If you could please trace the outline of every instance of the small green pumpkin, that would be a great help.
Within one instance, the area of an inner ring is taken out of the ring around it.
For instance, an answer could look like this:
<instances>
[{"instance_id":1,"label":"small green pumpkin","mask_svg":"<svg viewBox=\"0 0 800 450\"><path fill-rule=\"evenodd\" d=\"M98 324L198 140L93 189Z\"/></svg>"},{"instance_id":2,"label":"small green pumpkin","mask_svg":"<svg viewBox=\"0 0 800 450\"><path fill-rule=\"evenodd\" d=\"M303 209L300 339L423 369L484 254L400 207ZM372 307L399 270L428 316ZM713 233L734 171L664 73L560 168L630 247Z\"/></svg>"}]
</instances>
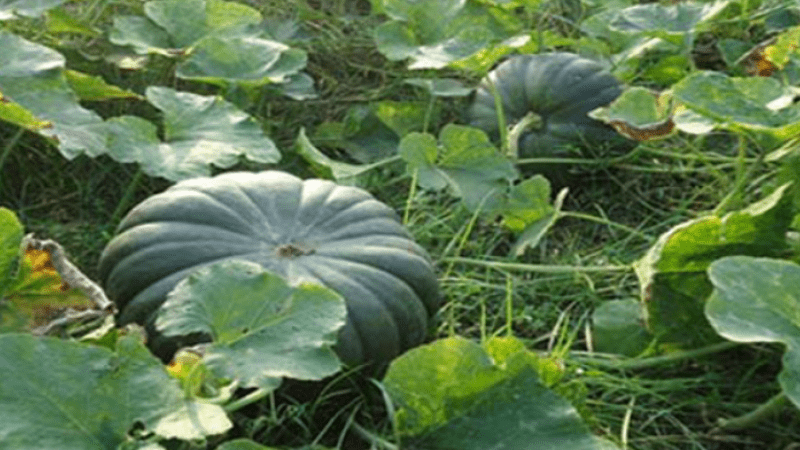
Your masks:
<instances>
[{"instance_id":1,"label":"small green pumpkin","mask_svg":"<svg viewBox=\"0 0 800 450\"><path fill-rule=\"evenodd\" d=\"M598 107L607 105L621 94L621 83L598 62L569 53L556 53L514 56L500 64L481 81L468 114L470 125L483 129L494 139L499 139L499 122L492 86L497 90L507 126L515 131L508 136L517 136L516 141L509 143L518 158L577 156L574 149L587 146L625 142L612 128L587 116L588 112Z\"/></svg>"},{"instance_id":2,"label":"small green pumpkin","mask_svg":"<svg viewBox=\"0 0 800 450\"><path fill-rule=\"evenodd\" d=\"M119 225L117 233L101 254L99 272L107 292L120 309L118 323L151 323L154 313L177 283L200 267L226 259L242 259L255 262L287 279L290 284L308 281L319 283L336 291L345 299L349 320L340 333L336 351L346 364L385 363L406 350L422 343L427 334L429 321L439 305L438 282L428 255L411 237L393 210L362 189L337 185L331 181L315 179L303 180L278 170L259 173L233 172L214 177L185 180L145 200L132 209ZM164 349L153 349L163 358Z\"/></svg>"}]
</instances>

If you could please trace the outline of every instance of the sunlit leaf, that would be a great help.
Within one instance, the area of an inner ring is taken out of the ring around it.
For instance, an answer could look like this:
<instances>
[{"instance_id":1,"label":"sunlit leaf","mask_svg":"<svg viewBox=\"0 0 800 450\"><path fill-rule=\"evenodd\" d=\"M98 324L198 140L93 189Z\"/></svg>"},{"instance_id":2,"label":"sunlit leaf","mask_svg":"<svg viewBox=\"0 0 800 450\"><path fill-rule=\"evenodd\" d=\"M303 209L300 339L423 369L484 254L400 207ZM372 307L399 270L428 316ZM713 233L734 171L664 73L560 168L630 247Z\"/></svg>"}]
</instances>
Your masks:
<instances>
[{"instance_id":1,"label":"sunlit leaf","mask_svg":"<svg viewBox=\"0 0 800 450\"><path fill-rule=\"evenodd\" d=\"M800 26L795 26L783 32L776 38L775 43L765 48L764 53L765 58L779 69L783 68L788 62L792 55L796 57L800 56Z\"/></svg>"},{"instance_id":2,"label":"sunlit leaf","mask_svg":"<svg viewBox=\"0 0 800 450\"><path fill-rule=\"evenodd\" d=\"M386 100L375 103L371 105L371 109L375 115L399 137L404 136L412 132L422 131L425 123L425 119L428 112L428 108L426 104L421 102L395 101Z\"/></svg>"},{"instance_id":3,"label":"sunlit leaf","mask_svg":"<svg viewBox=\"0 0 800 450\"><path fill-rule=\"evenodd\" d=\"M19 263L20 249L24 233L23 227L14 212L6 208L0 207L0 299L4 299L4 294L14 277Z\"/></svg>"},{"instance_id":4,"label":"sunlit leaf","mask_svg":"<svg viewBox=\"0 0 800 450\"><path fill-rule=\"evenodd\" d=\"M503 224L514 232L521 232L529 225L553 213L554 209L551 200L551 189L549 181L541 175L537 175L516 185L511 189L509 197L503 211Z\"/></svg>"},{"instance_id":5,"label":"sunlit leaf","mask_svg":"<svg viewBox=\"0 0 800 450\"><path fill-rule=\"evenodd\" d=\"M166 336L181 336L197 333L210 337L213 342L204 349L203 360L208 368L219 378L239 381L241 386L271 390L278 387L283 377L299 379L319 379L337 372L342 365L332 349L339 329L345 324L346 310L343 299L331 290L317 285L305 284L295 287L289 287L282 278L267 271L258 264L234 260L216 264L200 270L175 287L160 309L156 321L156 328ZM237 308L230 308L231 297L236 299Z\"/></svg>"},{"instance_id":6,"label":"sunlit leaf","mask_svg":"<svg viewBox=\"0 0 800 450\"><path fill-rule=\"evenodd\" d=\"M47 30L52 33L72 33L95 37L102 34L99 30L71 15L63 8L49 10L45 14L45 21Z\"/></svg>"},{"instance_id":7,"label":"sunlit leaf","mask_svg":"<svg viewBox=\"0 0 800 450\"><path fill-rule=\"evenodd\" d=\"M100 76L96 76L72 70L65 70L64 73L67 81L72 89L78 96L81 100L94 101L121 98L142 98L138 94L111 84L106 83Z\"/></svg>"}]
</instances>

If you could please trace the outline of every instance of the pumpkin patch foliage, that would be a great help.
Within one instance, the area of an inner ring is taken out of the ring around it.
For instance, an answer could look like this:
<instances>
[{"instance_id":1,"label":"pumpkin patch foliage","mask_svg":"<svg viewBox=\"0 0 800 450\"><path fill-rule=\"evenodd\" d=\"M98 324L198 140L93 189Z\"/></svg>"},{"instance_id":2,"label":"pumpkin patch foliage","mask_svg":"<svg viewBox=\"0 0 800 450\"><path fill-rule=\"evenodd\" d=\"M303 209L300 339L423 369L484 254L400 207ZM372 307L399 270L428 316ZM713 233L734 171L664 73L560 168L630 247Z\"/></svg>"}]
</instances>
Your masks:
<instances>
[{"instance_id":1,"label":"pumpkin patch foliage","mask_svg":"<svg viewBox=\"0 0 800 450\"><path fill-rule=\"evenodd\" d=\"M445 450L525 449L640 450L791 450L800 444L800 96L800 6L796 0L597 1L593 0L0 0L0 450Z\"/></svg>"}]
</instances>

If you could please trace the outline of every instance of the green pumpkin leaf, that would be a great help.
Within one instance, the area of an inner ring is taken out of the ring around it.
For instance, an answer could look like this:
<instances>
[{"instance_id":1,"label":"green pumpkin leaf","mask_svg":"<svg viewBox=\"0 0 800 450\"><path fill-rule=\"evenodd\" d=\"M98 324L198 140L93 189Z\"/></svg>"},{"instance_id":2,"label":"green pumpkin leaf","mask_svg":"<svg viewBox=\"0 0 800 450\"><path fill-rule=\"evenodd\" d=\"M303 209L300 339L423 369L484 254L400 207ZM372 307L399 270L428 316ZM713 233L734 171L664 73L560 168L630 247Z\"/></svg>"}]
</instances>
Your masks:
<instances>
[{"instance_id":1,"label":"green pumpkin leaf","mask_svg":"<svg viewBox=\"0 0 800 450\"><path fill-rule=\"evenodd\" d=\"M204 351L203 359L207 367L219 378L237 380L245 387L259 387L266 390L276 389L284 377L307 380L320 379L338 371L341 364L332 349L339 329L345 324L346 310L343 299L331 290L317 285L305 284L292 288L280 277L267 271L257 264L244 261L230 260L209 266L198 271L176 286L160 309L156 321L156 328L166 336L182 336L198 332L211 337L213 341ZM231 299L236 299L236 308L231 308Z\"/></svg>"},{"instance_id":2,"label":"green pumpkin leaf","mask_svg":"<svg viewBox=\"0 0 800 450\"><path fill-rule=\"evenodd\" d=\"M521 232L509 253L516 257L520 257L527 249L536 247L543 237L561 216L562 206L568 192L567 188L562 189L556 196L554 201L550 203L550 182L540 174L512 187L507 204L501 207L503 222L514 231Z\"/></svg>"},{"instance_id":3,"label":"green pumpkin leaf","mask_svg":"<svg viewBox=\"0 0 800 450\"><path fill-rule=\"evenodd\" d=\"M778 35L774 44L767 47L764 51L765 57L772 63L779 68L784 68L792 56L796 57L800 56L800 51L797 44L800 40L800 26L794 26Z\"/></svg>"},{"instance_id":4,"label":"green pumpkin leaf","mask_svg":"<svg viewBox=\"0 0 800 450\"><path fill-rule=\"evenodd\" d=\"M634 264L641 288L642 301L647 309L648 328L661 343L686 347L694 347L706 344L719 338L710 327L703 312L705 302L713 289L705 271L711 263L720 258L733 255L766 256L777 255L787 247L785 236L792 219L789 206L790 202L784 201L789 183L775 190L772 194L742 210L729 213L723 217L713 216L702 217L679 224L662 235L645 256Z\"/></svg>"},{"instance_id":5,"label":"green pumpkin leaf","mask_svg":"<svg viewBox=\"0 0 800 450\"><path fill-rule=\"evenodd\" d=\"M386 158L396 154L398 147L399 135L375 114L374 106L357 105L348 109L343 122L327 122L320 125L315 131L315 137L318 142L325 142L329 145L343 148L346 153L356 161L364 163L372 163Z\"/></svg>"},{"instance_id":6,"label":"green pumpkin leaf","mask_svg":"<svg viewBox=\"0 0 800 450\"><path fill-rule=\"evenodd\" d=\"M305 100L317 98L319 95L314 86L314 80L306 73L299 72L291 75L285 79L286 81L270 87L275 88L279 93L288 97L294 100ZM287 51L283 56L290 54Z\"/></svg>"},{"instance_id":7,"label":"green pumpkin leaf","mask_svg":"<svg viewBox=\"0 0 800 450\"><path fill-rule=\"evenodd\" d=\"M0 21L14 19L18 17L39 17L46 11L60 5L67 0L39 0L35 1L27 0L0 0Z\"/></svg>"},{"instance_id":8,"label":"green pumpkin leaf","mask_svg":"<svg viewBox=\"0 0 800 450\"><path fill-rule=\"evenodd\" d=\"M94 101L123 98L142 98L138 94L107 83L99 76L95 76L72 70L65 70L64 73L66 79L72 89L78 96L81 100Z\"/></svg>"},{"instance_id":9,"label":"green pumpkin leaf","mask_svg":"<svg viewBox=\"0 0 800 450\"><path fill-rule=\"evenodd\" d=\"M253 85L261 85L269 83L282 83L305 67L307 58L304 50L292 49L285 44L260 37L261 30L251 27L241 28L208 35L196 43L188 59L181 63L177 68L176 75L182 78L193 79L218 84L237 82Z\"/></svg>"},{"instance_id":10,"label":"green pumpkin leaf","mask_svg":"<svg viewBox=\"0 0 800 450\"><path fill-rule=\"evenodd\" d=\"M518 177L515 166L497 150L483 131L471 127L449 124L441 130L438 146L434 137L425 133L410 133L401 140L399 148L400 154L407 163L409 172L416 172L419 185L426 189L439 190L448 186L455 196L461 198L467 208L473 212L481 207L483 211L494 211L500 200L500 193L509 188L509 182Z\"/></svg>"},{"instance_id":11,"label":"green pumpkin leaf","mask_svg":"<svg viewBox=\"0 0 800 450\"><path fill-rule=\"evenodd\" d=\"M447 78L434 78L430 79L414 78L405 79L405 83L425 89L433 96L438 97L463 97L472 93L474 89L467 87L459 80Z\"/></svg>"},{"instance_id":12,"label":"green pumpkin leaf","mask_svg":"<svg viewBox=\"0 0 800 450\"><path fill-rule=\"evenodd\" d=\"M274 163L280 159L280 154L272 141L264 135L258 123L250 116L218 97L204 96L154 86L147 88L145 93L147 100L164 113L164 142L158 140L156 126L135 116L125 116L109 119L109 155L121 162L139 162L146 174L176 181L210 174L210 165L225 168L237 163L241 156L260 163Z\"/></svg>"},{"instance_id":13,"label":"green pumpkin leaf","mask_svg":"<svg viewBox=\"0 0 800 450\"><path fill-rule=\"evenodd\" d=\"M409 67L413 69L434 68L441 68L459 61L467 60L477 54L487 51L518 32L522 28L518 19L500 7L458 0L426 0L411 2L400 0L384 0L383 7L391 19L377 27L375 31L375 39L379 51L391 60L411 59Z\"/></svg>"},{"instance_id":14,"label":"green pumpkin leaf","mask_svg":"<svg viewBox=\"0 0 800 450\"><path fill-rule=\"evenodd\" d=\"M207 21L206 6L206 0L159 0L146 2L143 9L148 18L170 35L172 43L176 48L185 48L190 46L209 32L209 25Z\"/></svg>"},{"instance_id":15,"label":"green pumpkin leaf","mask_svg":"<svg viewBox=\"0 0 800 450\"><path fill-rule=\"evenodd\" d=\"M515 186L511 189L507 203L504 205L502 213L504 226L515 232L522 232L530 225L554 213L555 209L551 202L551 188L550 183L543 175L536 175Z\"/></svg>"},{"instance_id":16,"label":"green pumpkin leaf","mask_svg":"<svg viewBox=\"0 0 800 450\"><path fill-rule=\"evenodd\" d=\"M637 140L648 140L665 137L671 134L674 129L674 124L672 120L672 103L669 95L656 93L642 87L633 87L627 89L609 105L590 112L590 117L597 119L609 124L626 137Z\"/></svg>"},{"instance_id":17,"label":"green pumpkin leaf","mask_svg":"<svg viewBox=\"0 0 800 450\"><path fill-rule=\"evenodd\" d=\"M787 397L800 409L800 314L800 266L789 261L741 256L731 256L719 260L710 265L708 272L714 290L705 307L705 313L714 329L727 339L737 342L779 342L787 345L783 360L783 369L778 376L778 380Z\"/></svg>"},{"instance_id":18,"label":"green pumpkin leaf","mask_svg":"<svg viewBox=\"0 0 800 450\"><path fill-rule=\"evenodd\" d=\"M189 55L177 67L176 73L178 77L222 85L237 83L254 86L270 83L284 83L289 81L305 67L307 58L305 51L292 48L271 38L274 33L262 25L263 19L258 11L244 4L220 0L159 0L145 3L144 11L147 17L131 16L116 17L110 35L110 41L118 45L129 46L139 54L156 53L168 56L178 56Z\"/></svg>"},{"instance_id":19,"label":"green pumpkin leaf","mask_svg":"<svg viewBox=\"0 0 800 450\"><path fill-rule=\"evenodd\" d=\"M610 24L611 29L627 33L640 34L651 37L660 38L678 45L682 44L683 35L696 31L699 25L706 22L720 14L730 2L726 0L721 0L710 4L701 4L690 2L686 2L675 5L650 4L633 6L620 10Z\"/></svg>"},{"instance_id":20,"label":"green pumpkin leaf","mask_svg":"<svg viewBox=\"0 0 800 450\"><path fill-rule=\"evenodd\" d=\"M14 278L3 294L4 301L0 304L0 332L26 331L45 325L58 318L67 307L76 310L92 309L94 305L81 290L65 285L59 274L54 269L50 254L46 251L26 248L20 260L19 266Z\"/></svg>"},{"instance_id":21,"label":"green pumpkin leaf","mask_svg":"<svg viewBox=\"0 0 800 450\"><path fill-rule=\"evenodd\" d=\"M102 34L100 31L89 24L71 15L63 8L48 10L45 14L45 21L47 30L52 33L70 33L81 34L87 36L96 37Z\"/></svg>"},{"instance_id":22,"label":"green pumpkin leaf","mask_svg":"<svg viewBox=\"0 0 800 450\"><path fill-rule=\"evenodd\" d=\"M536 361L524 347L507 338L489 340L486 348L460 337L439 340L427 345L410 350L392 362L383 383L394 405L397 431L403 439L404 447L432 449L557 449L564 448L601 449L611 448L592 435L574 408L567 402L542 384L533 365Z\"/></svg>"},{"instance_id":23,"label":"green pumpkin leaf","mask_svg":"<svg viewBox=\"0 0 800 450\"><path fill-rule=\"evenodd\" d=\"M0 338L0 370L4 375L0 388L0 433L5 448L74 448L103 450L116 447L126 441L128 433L137 423L148 431L167 438L194 439L225 432L232 426L223 409L217 405L186 400L177 382L169 377L160 361L151 355L138 338L129 335L120 339L114 352L105 348L52 338L35 337L27 334L2 334Z\"/></svg>"},{"instance_id":24,"label":"green pumpkin leaf","mask_svg":"<svg viewBox=\"0 0 800 450\"><path fill-rule=\"evenodd\" d=\"M80 106L77 96L68 83L64 74L64 57L54 50L6 32L0 32L0 80L0 119L9 121L51 139L65 158L71 159L82 153L94 156L105 153L107 136L105 124L100 116Z\"/></svg>"},{"instance_id":25,"label":"green pumpkin leaf","mask_svg":"<svg viewBox=\"0 0 800 450\"><path fill-rule=\"evenodd\" d=\"M6 208L0 207L0 299L4 299L4 295L14 277L20 256L20 248L25 230L14 212ZM0 303L0 308L2 308L2 303Z\"/></svg>"},{"instance_id":26,"label":"green pumpkin leaf","mask_svg":"<svg viewBox=\"0 0 800 450\"><path fill-rule=\"evenodd\" d=\"M427 103L421 102L396 101L379 101L371 105L371 109L377 118L378 118L398 136L404 136L412 132L422 131L428 111Z\"/></svg>"},{"instance_id":27,"label":"green pumpkin leaf","mask_svg":"<svg viewBox=\"0 0 800 450\"><path fill-rule=\"evenodd\" d=\"M139 16L129 16L122 15L113 17L113 24L109 34L109 41L117 45L132 48L136 53L141 54L157 53L169 56L175 53L169 33L149 19Z\"/></svg>"},{"instance_id":28,"label":"green pumpkin leaf","mask_svg":"<svg viewBox=\"0 0 800 450\"><path fill-rule=\"evenodd\" d=\"M345 163L333 160L316 148L306 135L304 128L301 128L295 143L295 151L299 154L310 164L313 171L320 177L339 181L351 179L364 172L369 167Z\"/></svg>"},{"instance_id":29,"label":"green pumpkin leaf","mask_svg":"<svg viewBox=\"0 0 800 450\"><path fill-rule=\"evenodd\" d=\"M592 339L596 352L618 354L633 357L637 356L647 348L652 340L652 337L645 327L645 311L640 301L634 299L605 301L595 309L592 318L593 325L592 332Z\"/></svg>"},{"instance_id":30,"label":"green pumpkin leaf","mask_svg":"<svg viewBox=\"0 0 800 450\"><path fill-rule=\"evenodd\" d=\"M673 96L677 101L697 114L711 120L714 127L736 130L749 130L766 132L782 140L800 134L800 104L792 103L795 93L784 87L775 79L762 77L733 78L717 72L703 71L692 74L673 86ZM683 123L680 117L675 117L676 125L682 127Z\"/></svg>"}]
</instances>

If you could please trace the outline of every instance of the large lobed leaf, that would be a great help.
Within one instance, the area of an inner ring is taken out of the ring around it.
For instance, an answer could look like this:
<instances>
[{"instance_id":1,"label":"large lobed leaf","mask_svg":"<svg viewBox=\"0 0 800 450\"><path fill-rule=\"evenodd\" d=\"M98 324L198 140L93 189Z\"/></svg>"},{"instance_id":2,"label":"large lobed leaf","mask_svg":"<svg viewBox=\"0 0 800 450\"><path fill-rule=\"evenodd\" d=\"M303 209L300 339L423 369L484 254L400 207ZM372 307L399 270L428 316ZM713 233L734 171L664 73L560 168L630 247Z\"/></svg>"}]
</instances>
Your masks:
<instances>
[{"instance_id":1,"label":"large lobed leaf","mask_svg":"<svg viewBox=\"0 0 800 450\"><path fill-rule=\"evenodd\" d=\"M410 133L401 140L399 148L400 155L408 164L409 172L416 172L419 185L425 189L438 190L448 187L456 196L461 198L468 209L474 211L481 207L483 211L493 211L500 200L499 195L509 189L510 181L517 178L518 174L513 164L496 149L484 132L476 128L450 124L441 129L438 145L435 137L426 133Z\"/></svg>"},{"instance_id":2,"label":"large lobed leaf","mask_svg":"<svg viewBox=\"0 0 800 450\"><path fill-rule=\"evenodd\" d=\"M705 313L715 330L727 339L738 342L780 342L786 345L782 370L778 377L779 383L790 400L800 409L800 266L789 261L741 256L731 256L715 261L707 270L714 290L705 307Z\"/></svg>"},{"instance_id":3,"label":"large lobed leaf","mask_svg":"<svg viewBox=\"0 0 800 450\"><path fill-rule=\"evenodd\" d=\"M272 33L261 25L263 18L258 11L242 3L219 0L158 0L145 3L144 11L146 16L116 16L109 40L117 45L128 46L139 54L157 53L169 56L187 56L177 67L176 75L182 78L193 79L221 85L239 83L258 86L269 83L286 83L293 80L306 65L306 53L270 38Z\"/></svg>"},{"instance_id":4,"label":"large lobed leaf","mask_svg":"<svg viewBox=\"0 0 800 450\"><path fill-rule=\"evenodd\" d=\"M674 5L667 6L655 3L643 5L638 5L625 8L616 13L610 24L611 29L626 33L639 34L660 38L677 44L681 44L685 34L696 32L700 25L719 15L727 6L730 2L726 0L719 0L713 3L706 3L684 2Z\"/></svg>"},{"instance_id":5,"label":"large lobed leaf","mask_svg":"<svg viewBox=\"0 0 800 450\"><path fill-rule=\"evenodd\" d=\"M204 351L203 359L206 365L219 378L239 381L240 385L271 390L279 386L283 377L306 380L323 378L338 371L341 364L332 349L339 329L345 324L346 310L343 299L331 290L318 285L305 284L295 287L289 287L284 279L267 271L258 264L243 261L229 260L203 268L176 286L160 309L156 321L156 328L166 336L183 336L197 333L211 337L212 342Z\"/></svg>"},{"instance_id":6,"label":"large lobed leaf","mask_svg":"<svg viewBox=\"0 0 800 450\"><path fill-rule=\"evenodd\" d=\"M720 258L733 255L766 256L777 255L787 247L785 235L792 218L785 197L788 184L775 190L772 194L742 210L730 213L722 217L713 215L694 219L676 226L661 236L644 257L634 264L639 280L649 329L661 343L690 347L702 345L718 338L707 322L703 310L705 302L713 289L706 272L711 263Z\"/></svg>"},{"instance_id":7,"label":"large lobed leaf","mask_svg":"<svg viewBox=\"0 0 800 450\"><path fill-rule=\"evenodd\" d=\"M413 69L440 68L470 59L474 60L472 66L480 63L480 54L484 54L495 46L508 47L511 41L503 42L521 30L521 25L516 18L501 8L485 3L461 0L426 0L411 2L400 0L383 0L381 7L391 19L375 29L375 39L379 51L391 60L411 59L409 67ZM497 57L502 56L502 51L497 53Z\"/></svg>"},{"instance_id":8,"label":"large lobed leaf","mask_svg":"<svg viewBox=\"0 0 800 450\"><path fill-rule=\"evenodd\" d=\"M6 32L0 32L0 80L0 118L40 134L54 141L63 155L70 159L84 152L91 156L96 156L105 152L106 133L105 124L99 115L82 107L64 75L65 59L61 54L51 49Z\"/></svg>"},{"instance_id":9,"label":"large lobed leaf","mask_svg":"<svg viewBox=\"0 0 800 450\"><path fill-rule=\"evenodd\" d=\"M538 358L514 338L493 338L483 346L459 337L452 337L410 350L392 363L383 382L394 405L397 431L409 448L472 450L476 449L540 450L569 448L574 449L610 449L614 446L593 436L571 404L548 389L540 380L541 367Z\"/></svg>"},{"instance_id":10,"label":"large lobed leaf","mask_svg":"<svg viewBox=\"0 0 800 450\"><path fill-rule=\"evenodd\" d=\"M280 154L272 141L264 135L258 123L248 115L221 98L176 91L168 88L152 86L145 91L146 99L164 113L164 143L158 138L156 126L146 120L133 116L125 116L109 119L109 155L121 162L139 162L146 174L176 181L210 174L210 165L225 168L232 166L243 156L253 161L264 163L274 163L280 159Z\"/></svg>"},{"instance_id":11,"label":"large lobed leaf","mask_svg":"<svg viewBox=\"0 0 800 450\"><path fill-rule=\"evenodd\" d=\"M761 77L740 78L730 77L721 73L709 71L701 71L692 74L673 86L673 97L693 114L683 115L677 114L675 118L676 126L688 132L707 132L714 128L726 128L736 130L748 130L768 133L780 139L787 139L800 134L800 105L793 101L796 92L783 86L776 79Z\"/></svg>"},{"instance_id":12,"label":"large lobed leaf","mask_svg":"<svg viewBox=\"0 0 800 450\"><path fill-rule=\"evenodd\" d=\"M135 336L120 337L115 350L51 338L36 337L25 334L0 334L0 372L4 373L0 387L0 449L114 449L126 440L129 432L138 424L148 432L154 432L164 437L190 440L225 432L232 426L221 406L186 400L177 382L169 377L160 361L153 357Z\"/></svg>"}]
</instances>

